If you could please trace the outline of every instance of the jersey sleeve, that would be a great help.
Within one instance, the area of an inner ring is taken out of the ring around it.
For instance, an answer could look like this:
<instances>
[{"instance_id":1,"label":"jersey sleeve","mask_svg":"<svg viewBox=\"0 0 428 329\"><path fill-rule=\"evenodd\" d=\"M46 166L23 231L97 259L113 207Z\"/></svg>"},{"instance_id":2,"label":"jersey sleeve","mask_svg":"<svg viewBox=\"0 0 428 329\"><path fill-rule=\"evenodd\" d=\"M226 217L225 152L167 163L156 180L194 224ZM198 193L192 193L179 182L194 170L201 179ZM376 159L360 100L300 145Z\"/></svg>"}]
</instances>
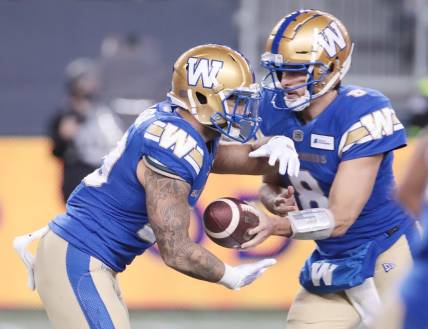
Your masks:
<instances>
[{"instance_id":1,"label":"jersey sleeve","mask_svg":"<svg viewBox=\"0 0 428 329\"><path fill-rule=\"evenodd\" d=\"M166 122L158 120L150 124L143 133L143 160L148 167L159 174L169 177L185 181L192 186L202 168L204 151L197 139L185 128L176 123Z\"/></svg>"},{"instance_id":2,"label":"jersey sleeve","mask_svg":"<svg viewBox=\"0 0 428 329\"><path fill-rule=\"evenodd\" d=\"M398 119L388 100L386 98L379 100L372 100L371 106L368 110L363 112L358 116L353 118L348 125L349 128L343 133L340 139L339 150L339 156L344 160L349 160L362 157L372 156L388 152L405 146L407 142L405 130L402 124Z\"/></svg>"}]
</instances>

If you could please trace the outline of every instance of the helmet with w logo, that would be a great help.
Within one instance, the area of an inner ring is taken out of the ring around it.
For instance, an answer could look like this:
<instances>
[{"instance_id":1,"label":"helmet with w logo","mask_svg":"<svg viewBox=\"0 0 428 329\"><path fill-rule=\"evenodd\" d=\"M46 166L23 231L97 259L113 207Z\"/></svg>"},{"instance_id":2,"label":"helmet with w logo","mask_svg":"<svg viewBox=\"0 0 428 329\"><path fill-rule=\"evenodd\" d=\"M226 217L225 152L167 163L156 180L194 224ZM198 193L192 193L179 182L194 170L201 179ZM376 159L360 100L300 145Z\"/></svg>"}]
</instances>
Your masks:
<instances>
[{"instance_id":1,"label":"helmet with w logo","mask_svg":"<svg viewBox=\"0 0 428 329\"><path fill-rule=\"evenodd\" d=\"M296 111L302 110L309 105L311 100L321 96L339 84L350 68L353 45L346 28L337 18L327 13L316 10L300 10L292 13L280 20L273 29L267 41L265 51L261 59L262 66L270 71L262 83L263 88L272 91L272 103L275 108L282 109L290 109ZM291 89L282 88L280 81L283 74L289 72L306 72L306 83ZM305 97L294 104L288 104L283 94L303 87L307 89Z\"/></svg>"},{"instance_id":2,"label":"helmet with w logo","mask_svg":"<svg viewBox=\"0 0 428 329\"><path fill-rule=\"evenodd\" d=\"M172 103L187 110L202 124L215 129L230 138L243 142L247 141L255 136L259 123L258 110L259 89L255 82L254 74L246 58L238 52L226 46L213 44L208 44L195 47L187 51L180 56L174 65L171 91L167 94Z\"/></svg>"}]
</instances>

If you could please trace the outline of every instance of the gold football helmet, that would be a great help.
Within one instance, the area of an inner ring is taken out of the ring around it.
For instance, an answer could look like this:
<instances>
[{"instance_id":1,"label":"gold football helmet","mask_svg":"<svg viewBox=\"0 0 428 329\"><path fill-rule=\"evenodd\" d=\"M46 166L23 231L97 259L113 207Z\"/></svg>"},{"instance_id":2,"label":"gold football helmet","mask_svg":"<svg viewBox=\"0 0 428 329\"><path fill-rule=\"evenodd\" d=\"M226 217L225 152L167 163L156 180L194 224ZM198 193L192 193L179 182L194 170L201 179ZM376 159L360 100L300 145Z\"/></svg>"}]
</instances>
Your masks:
<instances>
[{"instance_id":1,"label":"gold football helmet","mask_svg":"<svg viewBox=\"0 0 428 329\"><path fill-rule=\"evenodd\" d=\"M175 105L187 110L202 124L210 127L235 140L245 142L254 137L260 120L258 114L259 89L255 83L254 73L245 57L237 51L222 45L208 44L195 47L182 54L177 60L174 65L171 90L168 94L170 101Z\"/></svg>"},{"instance_id":2,"label":"gold football helmet","mask_svg":"<svg viewBox=\"0 0 428 329\"><path fill-rule=\"evenodd\" d=\"M273 29L267 41L265 51L261 58L261 65L270 71L262 83L263 88L272 91L272 103L275 108L282 109L290 109L296 111L301 111L310 104L311 100L321 96L336 86L343 78L350 68L353 46L347 30L340 20L330 14L317 10L300 10L292 13L280 20ZM283 89L280 83L281 75L286 72L305 72L307 76L305 84L289 89ZM290 106L284 96L287 92L306 87L306 95L297 102Z\"/></svg>"}]
</instances>

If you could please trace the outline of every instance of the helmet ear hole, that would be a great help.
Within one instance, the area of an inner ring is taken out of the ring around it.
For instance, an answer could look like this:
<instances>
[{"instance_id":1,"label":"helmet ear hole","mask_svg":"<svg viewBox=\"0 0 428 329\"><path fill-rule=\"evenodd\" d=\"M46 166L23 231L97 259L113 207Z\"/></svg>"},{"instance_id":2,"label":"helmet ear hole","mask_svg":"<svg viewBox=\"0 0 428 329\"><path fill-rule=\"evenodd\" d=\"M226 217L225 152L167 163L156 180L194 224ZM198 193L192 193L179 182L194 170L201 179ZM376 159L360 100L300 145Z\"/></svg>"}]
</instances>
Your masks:
<instances>
[{"instance_id":1,"label":"helmet ear hole","mask_svg":"<svg viewBox=\"0 0 428 329\"><path fill-rule=\"evenodd\" d=\"M195 93L198 100L200 104L207 104L207 97L201 93L199 92L197 92Z\"/></svg>"},{"instance_id":2,"label":"helmet ear hole","mask_svg":"<svg viewBox=\"0 0 428 329\"><path fill-rule=\"evenodd\" d=\"M335 62L331 62L331 65L330 63L328 70L329 68L329 72L333 72L334 71L336 67L336 63Z\"/></svg>"}]
</instances>

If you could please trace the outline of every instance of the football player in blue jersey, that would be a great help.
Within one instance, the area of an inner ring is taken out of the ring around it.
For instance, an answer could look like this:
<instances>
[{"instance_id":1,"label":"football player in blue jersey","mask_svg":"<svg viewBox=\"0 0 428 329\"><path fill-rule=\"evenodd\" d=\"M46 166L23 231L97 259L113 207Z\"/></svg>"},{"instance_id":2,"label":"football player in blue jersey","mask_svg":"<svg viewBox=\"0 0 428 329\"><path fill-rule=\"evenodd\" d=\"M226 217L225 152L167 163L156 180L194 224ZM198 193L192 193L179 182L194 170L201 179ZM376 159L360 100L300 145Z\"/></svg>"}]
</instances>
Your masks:
<instances>
[{"instance_id":1,"label":"football player in blue jersey","mask_svg":"<svg viewBox=\"0 0 428 329\"><path fill-rule=\"evenodd\" d=\"M397 192L398 200L417 218L421 220L423 227L423 235L422 242L417 248L413 267L404 281L399 287L392 292L390 297L371 328L381 329L385 328L396 329L424 329L428 328L428 293L427 289L428 285L428 232L427 227L428 223L427 210L428 166L428 133L426 132L418 141L415 149Z\"/></svg>"},{"instance_id":2,"label":"football player in blue jersey","mask_svg":"<svg viewBox=\"0 0 428 329\"><path fill-rule=\"evenodd\" d=\"M366 323L385 298L385 293L411 262L413 241L415 234L413 222L407 213L394 199L394 179L392 171L393 151L406 145L406 134L388 99L378 91L357 86L342 85L341 81L350 67L353 44L345 27L335 16L316 10L298 10L280 20L273 29L267 41L265 53L261 57L262 66L269 71L262 84L261 129L265 136L284 135L293 139L301 162L299 177L275 174L265 174L261 194L262 203L273 213L282 216L275 220L265 217L258 227L249 232L258 236L242 246L246 248L256 245L270 235L283 235L296 239L315 240L317 247L305 263L300 274L301 289L288 312L287 328L353 328L362 321ZM287 212L294 208L293 197L301 211Z\"/></svg>"},{"instance_id":3,"label":"football player in blue jersey","mask_svg":"<svg viewBox=\"0 0 428 329\"><path fill-rule=\"evenodd\" d=\"M28 267L30 286L37 289L53 327L58 329L103 328L130 328L127 309L121 298L115 274L123 271L135 258L156 242L163 260L169 266L180 272L197 279L218 283L235 290L249 284L275 263L275 259L265 259L254 263L232 266L225 264L210 252L190 239L188 231L191 211L203 189L210 171L221 173L262 174L277 162L280 172L296 175L299 165L292 141L284 136L243 144L253 138L259 123L258 110L259 90L254 83L254 76L248 62L241 54L226 46L209 44L192 48L180 56L174 66L171 89L167 100L144 111L104 160L102 167L87 176L68 199L66 213L55 218L48 226L32 234L16 238L14 245ZM32 240L42 236L34 262L25 246ZM249 152L256 150L270 160L249 158ZM218 142L221 135L240 142L224 144Z\"/></svg>"}]
</instances>

